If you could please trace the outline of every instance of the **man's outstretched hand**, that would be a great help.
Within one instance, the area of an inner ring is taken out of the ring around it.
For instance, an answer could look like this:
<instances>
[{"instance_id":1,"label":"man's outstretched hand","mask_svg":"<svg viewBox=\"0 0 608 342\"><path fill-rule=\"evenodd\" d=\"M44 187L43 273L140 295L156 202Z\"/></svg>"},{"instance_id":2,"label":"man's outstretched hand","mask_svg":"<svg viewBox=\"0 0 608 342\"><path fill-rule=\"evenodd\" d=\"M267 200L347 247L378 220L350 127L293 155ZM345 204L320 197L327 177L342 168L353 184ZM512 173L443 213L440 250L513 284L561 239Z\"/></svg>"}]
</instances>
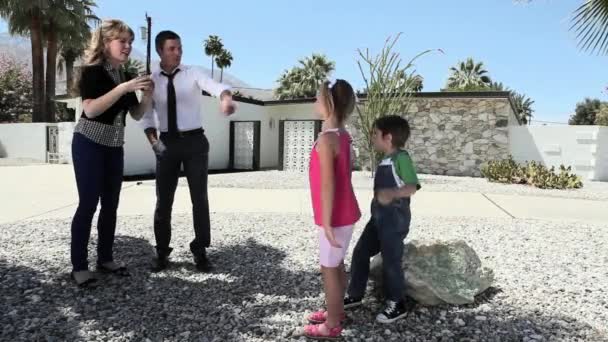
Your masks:
<instances>
[{"instance_id":1,"label":"man's outstretched hand","mask_svg":"<svg viewBox=\"0 0 608 342\"><path fill-rule=\"evenodd\" d=\"M221 97L220 108L221 112L226 115L230 115L234 113L236 110L236 105L232 98L232 97L231 93L227 92L228 93L222 93Z\"/></svg>"}]
</instances>

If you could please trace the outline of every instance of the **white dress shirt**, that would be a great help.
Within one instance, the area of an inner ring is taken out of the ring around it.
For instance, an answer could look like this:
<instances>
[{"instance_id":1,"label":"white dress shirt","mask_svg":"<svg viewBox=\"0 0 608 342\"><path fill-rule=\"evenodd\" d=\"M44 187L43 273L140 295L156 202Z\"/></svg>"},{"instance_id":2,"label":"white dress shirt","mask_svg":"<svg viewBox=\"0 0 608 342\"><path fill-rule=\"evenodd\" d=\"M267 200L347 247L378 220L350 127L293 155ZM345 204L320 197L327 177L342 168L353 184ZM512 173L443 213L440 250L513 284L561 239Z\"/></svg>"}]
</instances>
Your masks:
<instances>
[{"instance_id":1,"label":"white dress shirt","mask_svg":"<svg viewBox=\"0 0 608 342\"><path fill-rule=\"evenodd\" d=\"M223 91L231 89L229 86L216 82L205 74L202 68L194 66L179 65L176 69L180 71L174 76L173 83L175 88L176 96L177 127L179 131L187 131L200 128L202 127L201 98L203 90L212 95L218 97ZM163 132L168 132L167 103L167 93L168 77L161 74L162 70L160 67L151 73L151 77L154 83L154 89L152 109L146 112L141 120L141 125L144 129L151 128L156 128Z\"/></svg>"}]
</instances>

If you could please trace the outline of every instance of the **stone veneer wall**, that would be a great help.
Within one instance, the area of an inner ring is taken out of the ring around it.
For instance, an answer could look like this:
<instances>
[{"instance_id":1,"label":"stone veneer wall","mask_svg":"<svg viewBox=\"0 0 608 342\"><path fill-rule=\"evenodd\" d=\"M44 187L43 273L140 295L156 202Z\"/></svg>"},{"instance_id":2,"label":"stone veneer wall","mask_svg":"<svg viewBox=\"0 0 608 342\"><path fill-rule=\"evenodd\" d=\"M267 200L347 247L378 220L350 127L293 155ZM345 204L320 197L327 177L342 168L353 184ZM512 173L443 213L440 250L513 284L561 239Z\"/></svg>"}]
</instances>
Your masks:
<instances>
[{"instance_id":1,"label":"stone veneer wall","mask_svg":"<svg viewBox=\"0 0 608 342\"><path fill-rule=\"evenodd\" d=\"M483 163L490 160L507 158L509 154L509 146L508 125L518 125L508 97L482 97L478 98L466 97L432 97L415 97L406 115L412 130L410 139L405 148L410 152L419 173L443 175L474 176L481 176L480 169Z\"/></svg>"}]
</instances>

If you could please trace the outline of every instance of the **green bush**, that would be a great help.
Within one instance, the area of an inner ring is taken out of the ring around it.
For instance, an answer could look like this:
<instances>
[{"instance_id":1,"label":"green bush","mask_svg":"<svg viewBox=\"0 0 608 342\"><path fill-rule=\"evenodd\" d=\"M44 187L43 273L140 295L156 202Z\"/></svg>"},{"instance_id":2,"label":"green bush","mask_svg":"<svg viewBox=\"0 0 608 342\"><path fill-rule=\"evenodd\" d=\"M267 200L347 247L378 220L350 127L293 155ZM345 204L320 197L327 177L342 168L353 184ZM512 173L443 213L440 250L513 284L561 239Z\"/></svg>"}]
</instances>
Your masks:
<instances>
[{"instance_id":1,"label":"green bush","mask_svg":"<svg viewBox=\"0 0 608 342\"><path fill-rule=\"evenodd\" d=\"M507 183L512 184L528 184L543 189L574 189L583 187L581 178L571 172L571 167L560 166L556 173L555 167L547 168L541 164L535 161L527 162L523 165L518 165L510 156L508 159L491 161L484 165L481 170L482 176L493 182Z\"/></svg>"}]
</instances>

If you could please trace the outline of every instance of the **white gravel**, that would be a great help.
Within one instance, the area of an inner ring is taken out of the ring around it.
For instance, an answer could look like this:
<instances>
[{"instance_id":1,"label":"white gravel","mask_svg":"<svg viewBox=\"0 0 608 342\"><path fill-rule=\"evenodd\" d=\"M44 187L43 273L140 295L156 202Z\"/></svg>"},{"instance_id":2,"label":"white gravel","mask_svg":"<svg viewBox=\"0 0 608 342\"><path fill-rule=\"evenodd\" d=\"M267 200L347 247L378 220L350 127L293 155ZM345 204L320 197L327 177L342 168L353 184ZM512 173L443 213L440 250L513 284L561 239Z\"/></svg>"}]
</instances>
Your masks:
<instances>
[{"instance_id":1,"label":"white gravel","mask_svg":"<svg viewBox=\"0 0 608 342\"><path fill-rule=\"evenodd\" d=\"M115 252L116 259L129 265L133 275L130 279L103 277L99 288L92 290L76 289L69 280L69 220L28 221L0 226L0 341L62 341L66 340L105 341L274 341L301 339L297 334L305 313L322 306L321 283L317 262L315 234L308 216L293 215L249 214L213 214L213 243L209 256L217 269L212 275L195 272L187 246L193 234L189 215L174 216L172 268L164 274L151 274L148 268L153 252L152 218L147 216L120 217ZM476 250L486 265L496 270L496 286L472 306L419 307L408 318L391 325L382 325L373 321L380 303L370 295L362 307L352 312L343 332L348 341L608 341L608 295L606 291L608 255L608 231L605 226L505 219L415 218L409 238L464 239ZM90 261L94 264L95 246L90 245ZM354 238L358 237L364 225L359 223Z\"/></svg>"},{"instance_id":2,"label":"white gravel","mask_svg":"<svg viewBox=\"0 0 608 342\"><path fill-rule=\"evenodd\" d=\"M582 189L566 190L554 190L540 189L523 185L502 184L489 182L483 178L424 175L419 175L424 191L437 192L477 192L491 194L524 195L533 196L544 196L608 201L608 182L585 181ZM252 172L213 174L209 176L209 187L233 187L263 189L276 189L309 188L308 175L304 173L277 171ZM369 172L353 172L353 184L355 188L364 189L372 189L373 182ZM185 178L180 180L185 186Z\"/></svg>"}]
</instances>

